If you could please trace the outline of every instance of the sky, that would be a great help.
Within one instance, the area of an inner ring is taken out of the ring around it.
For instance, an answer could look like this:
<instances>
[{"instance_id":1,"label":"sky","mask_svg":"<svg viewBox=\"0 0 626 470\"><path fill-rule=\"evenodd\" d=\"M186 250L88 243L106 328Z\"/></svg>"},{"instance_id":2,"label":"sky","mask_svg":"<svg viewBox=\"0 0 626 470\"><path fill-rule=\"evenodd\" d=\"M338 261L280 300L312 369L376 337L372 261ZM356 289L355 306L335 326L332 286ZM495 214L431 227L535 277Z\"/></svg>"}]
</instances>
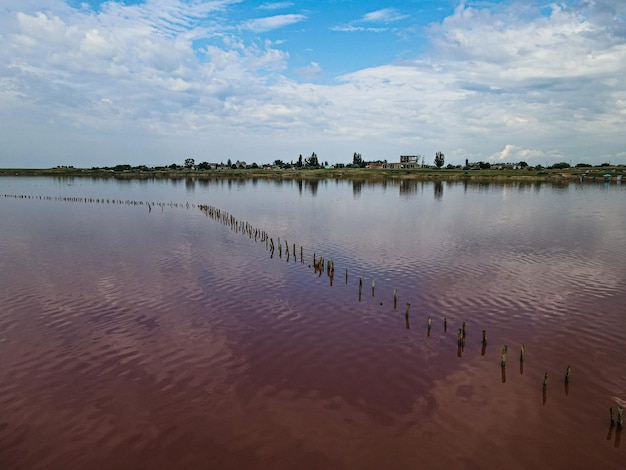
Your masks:
<instances>
[{"instance_id":1,"label":"sky","mask_svg":"<svg viewBox=\"0 0 626 470\"><path fill-rule=\"evenodd\" d=\"M388 1L352 0L307 1L187 0L1 0L0 13L0 167L46 168L60 165L91 166L182 164L186 158L213 163L233 161L268 163L278 159L288 162L316 153L320 162L351 163L355 151L365 160L399 161L400 155L422 155L431 164L437 151L444 152L446 164L483 161L550 165L557 162L626 164L626 4L625 0L497 1L422 0Z\"/></svg>"}]
</instances>

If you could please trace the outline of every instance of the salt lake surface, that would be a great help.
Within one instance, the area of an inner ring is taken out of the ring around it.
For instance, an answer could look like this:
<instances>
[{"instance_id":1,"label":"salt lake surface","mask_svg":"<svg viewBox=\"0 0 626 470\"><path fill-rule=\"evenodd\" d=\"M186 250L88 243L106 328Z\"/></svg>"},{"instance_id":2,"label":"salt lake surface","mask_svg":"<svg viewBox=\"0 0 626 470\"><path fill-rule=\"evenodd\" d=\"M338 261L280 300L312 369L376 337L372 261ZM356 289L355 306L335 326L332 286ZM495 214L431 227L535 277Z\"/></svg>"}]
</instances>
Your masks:
<instances>
[{"instance_id":1,"label":"salt lake surface","mask_svg":"<svg viewBox=\"0 0 626 470\"><path fill-rule=\"evenodd\" d=\"M121 181L110 179L0 177L0 468L301 468L546 468L625 468L626 435L609 425L609 407L626 406L626 185L472 185L410 181L378 183L344 181L182 180ZM282 244L272 255L261 237L239 231L200 210L199 205L211 205ZM334 261L334 277L314 272L313 255ZM458 347L458 330L466 323L465 346ZM508 346L506 367L501 367L502 346ZM568 365L572 368L569 385L563 380ZM480 344L485 329L488 345Z\"/></svg>"}]
</instances>

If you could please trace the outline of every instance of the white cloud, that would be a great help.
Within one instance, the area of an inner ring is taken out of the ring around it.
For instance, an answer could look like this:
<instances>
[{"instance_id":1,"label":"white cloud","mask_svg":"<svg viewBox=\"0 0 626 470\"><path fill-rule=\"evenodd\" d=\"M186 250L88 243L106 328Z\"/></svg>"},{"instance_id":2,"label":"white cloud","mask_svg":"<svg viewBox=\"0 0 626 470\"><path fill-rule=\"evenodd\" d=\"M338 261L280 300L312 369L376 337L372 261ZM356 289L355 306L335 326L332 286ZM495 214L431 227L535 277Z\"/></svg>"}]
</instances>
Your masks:
<instances>
[{"instance_id":1,"label":"white cloud","mask_svg":"<svg viewBox=\"0 0 626 470\"><path fill-rule=\"evenodd\" d=\"M316 62L311 62L308 66L300 68L297 71L300 76L304 77L309 80L312 80L320 76L323 72L321 66Z\"/></svg>"},{"instance_id":2,"label":"white cloud","mask_svg":"<svg viewBox=\"0 0 626 470\"><path fill-rule=\"evenodd\" d=\"M272 2L268 3L265 3L257 7L260 10L275 10L288 8L293 6L293 2Z\"/></svg>"},{"instance_id":3,"label":"white cloud","mask_svg":"<svg viewBox=\"0 0 626 470\"><path fill-rule=\"evenodd\" d=\"M407 15L400 13L397 9L393 8L386 8L367 13L363 16L362 21L366 22L389 23L393 22L398 21L407 17Z\"/></svg>"},{"instance_id":4,"label":"white cloud","mask_svg":"<svg viewBox=\"0 0 626 470\"><path fill-rule=\"evenodd\" d=\"M332 31L343 32L368 32L381 33L389 31L389 27L373 26L365 26L361 23L380 23L386 25L407 18L407 15L402 14L394 8L386 8L367 13L360 19L349 24L337 25L330 28Z\"/></svg>"},{"instance_id":5,"label":"white cloud","mask_svg":"<svg viewBox=\"0 0 626 470\"><path fill-rule=\"evenodd\" d=\"M516 3L491 10L460 5L452 15L428 30L434 48L412 60L359 70L319 85L306 82L321 78L323 62L314 56L315 44L308 44L312 55L292 66L301 50L288 50L293 41L270 44L251 34L305 21L304 15L280 15L236 23L227 19L230 2L186 2L175 0L153 0L132 6L116 2L104 3L100 11L70 8L59 0L32 2L9 0L0 9L0 114L4 124L0 134L10 156L53 152L45 139L27 135L77 142L110 142L110 148L122 149L130 142L146 142L167 137L172 144L159 146L160 158L174 159L163 152L195 152L194 148L228 149L231 155L257 148L260 161L290 157L276 151L299 153L311 145L324 161L347 161L356 150L370 158L392 159L407 151L431 155L441 149L450 163L483 160L585 161L596 162L623 159L626 106L626 58L625 9L620 2L577 2L575 9L562 2L546 14ZM394 11L380 10L363 18L383 23L394 18ZM98 145L97 159L108 158L107 145ZM287 77L302 77L301 83Z\"/></svg>"},{"instance_id":6,"label":"white cloud","mask_svg":"<svg viewBox=\"0 0 626 470\"><path fill-rule=\"evenodd\" d=\"M538 164L542 164L547 161L553 161L565 158L557 151L550 151L546 152L541 150L521 148L515 145L507 144L502 151L495 153L487 160L499 162L507 162L516 163L521 161L525 161L531 165Z\"/></svg>"},{"instance_id":7,"label":"white cloud","mask_svg":"<svg viewBox=\"0 0 626 470\"><path fill-rule=\"evenodd\" d=\"M279 15L251 20L244 23L244 28L256 32L265 32L301 22L307 18L303 15L299 14L285 14L283 15Z\"/></svg>"},{"instance_id":8,"label":"white cloud","mask_svg":"<svg viewBox=\"0 0 626 470\"><path fill-rule=\"evenodd\" d=\"M343 32L371 32L380 33L385 32L389 29L385 28L367 27L362 26L346 25L340 25L338 26L334 26L330 28L332 31Z\"/></svg>"}]
</instances>

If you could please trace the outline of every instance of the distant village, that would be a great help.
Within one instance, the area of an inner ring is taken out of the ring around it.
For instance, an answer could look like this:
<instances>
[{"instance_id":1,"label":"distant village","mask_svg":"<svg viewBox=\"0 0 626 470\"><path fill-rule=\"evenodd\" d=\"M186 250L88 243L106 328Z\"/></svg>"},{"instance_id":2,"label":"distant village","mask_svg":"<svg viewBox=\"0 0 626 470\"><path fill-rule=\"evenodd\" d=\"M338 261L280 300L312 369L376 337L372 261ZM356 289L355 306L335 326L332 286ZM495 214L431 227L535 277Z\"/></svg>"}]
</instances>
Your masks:
<instances>
[{"instance_id":1,"label":"distant village","mask_svg":"<svg viewBox=\"0 0 626 470\"><path fill-rule=\"evenodd\" d=\"M197 163L194 158L187 158L182 165L174 163L166 166L158 166L150 167L145 165L133 166L126 164L116 165L112 167L93 167L92 170L100 170L116 172L123 171L157 171L190 170L198 171L209 170L242 170L249 169L282 170L328 169L347 168L380 169L417 169L422 168L443 169L482 170L488 169L495 170L510 170L529 169L540 170L545 169L542 165L529 166L525 161L513 163L502 162L494 163L480 161L471 163L467 158L464 165L445 164L445 154L437 152L433 161L427 162L423 155L401 155L398 162L390 162L386 160L364 161L360 153L354 153L352 164L338 163L330 165L327 161L319 161L317 156L314 152L309 158L303 158L301 154L296 161L286 162L279 160L265 164L249 163L239 160L216 163L204 162ZM565 162L559 162L545 168L548 169L563 169L570 168L572 164ZM574 168L580 168L593 167L589 163L577 163ZM608 163L603 163L597 166L602 167L615 166ZM70 166L59 166L56 168L74 168Z\"/></svg>"}]
</instances>

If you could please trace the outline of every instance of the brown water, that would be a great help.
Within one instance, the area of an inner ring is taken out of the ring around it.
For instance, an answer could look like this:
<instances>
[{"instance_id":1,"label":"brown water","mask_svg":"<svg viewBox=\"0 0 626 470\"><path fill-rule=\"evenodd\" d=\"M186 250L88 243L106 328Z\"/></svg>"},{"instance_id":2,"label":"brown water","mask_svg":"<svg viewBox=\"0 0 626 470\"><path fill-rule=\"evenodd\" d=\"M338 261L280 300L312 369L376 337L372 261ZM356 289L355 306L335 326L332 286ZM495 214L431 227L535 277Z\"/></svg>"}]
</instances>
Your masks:
<instances>
[{"instance_id":1,"label":"brown water","mask_svg":"<svg viewBox=\"0 0 626 470\"><path fill-rule=\"evenodd\" d=\"M0 178L0 310L0 468L625 468L626 435L609 425L609 407L626 406L626 188L622 186L476 186L407 182L374 185L356 182L129 182ZM265 230L283 250L270 253L261 237L235 229L200 210L200 203L218 207L254 229ZM335 262L334 278L313 271L313 253ZM456 334L464 321L467 326L466 346L458 348ZM506 368L500 366L502 346L508 345ZM571 366L571 382L564 384L566 366ZM481 330L487 330L487 347L481 345ZM550 375L545 393L541 386L546 371ZM525 362L518 361L522 342L525 346ZM364 282L359 300L359 276Z\"/></svg>"}]
</instances>

